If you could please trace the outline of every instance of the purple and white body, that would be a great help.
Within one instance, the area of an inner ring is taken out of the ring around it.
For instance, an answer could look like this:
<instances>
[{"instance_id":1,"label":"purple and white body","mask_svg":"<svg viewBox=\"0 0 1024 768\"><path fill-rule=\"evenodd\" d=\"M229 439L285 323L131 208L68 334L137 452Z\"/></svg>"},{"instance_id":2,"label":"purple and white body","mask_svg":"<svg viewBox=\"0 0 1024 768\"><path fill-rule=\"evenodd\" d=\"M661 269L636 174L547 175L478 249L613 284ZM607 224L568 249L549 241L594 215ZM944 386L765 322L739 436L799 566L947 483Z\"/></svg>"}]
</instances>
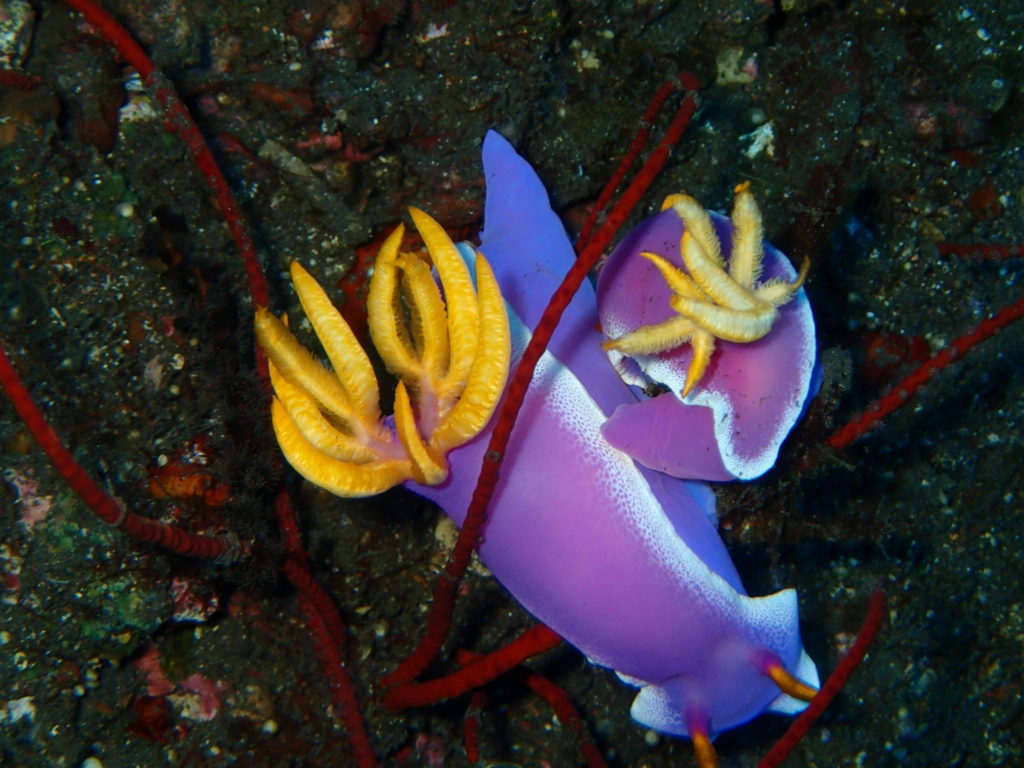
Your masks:
<instances>
[{"instance_id":1,"label":"purple and white body","mask_svg":"<svg viewBox=\"0 0 1024 768\"><path fill-rule=\"evenodd\" d=\"M637 721L658 731L693 738L699 755L714 755L709 739L766 711L795 713L814 692L818 673L801 644L796 594L788 589L766 597L748 597L716 529L713 492L703 480L720 477L673 455L670 475L633 460L636 453L657 454L646 410L609 361L602 346L596 292L586 283L570 304L536 370L505 454L479 553L494 575L530 612L599 665L610 668L639 690L631 711ZM463 523L511 363L518 358L552 293L576 256L534 170L494 131L483 142L487 193L482 249L456 248L438 223L417 208L410 211L430 255L430 264L417 253L401 251L402 225L387 238L376 261L368 298L368 327L380 357L397 379L394 416L382 417L373 364L321 286L297 263L290 270L305 313L334 368L326 369L300 343L284 320L258 309L255 330L268 355L276 395L272 407L274 428L286 460L308 480L339 495L367 497L400 483L439 504L459 524ZM735 259L735 286L720 287L721 260L684 247L695 273L710 265L697 288L663 268L683 295L676 303L687 312L691 301L708 317L670 321L671 330L686 329L706 361L715 345L708 337L773 336L772 321L799 285L769 282L758 286ZM699 453L721 453L711 429L673 435ZM607 437L612 414L633 443L628 452ZM750 386L775 386L772 376L750 376ZM744 224L739 229L749 246L759 232ZM708 252L717 248L706 231L699 246Z\"/></svg>"}]
</instances>

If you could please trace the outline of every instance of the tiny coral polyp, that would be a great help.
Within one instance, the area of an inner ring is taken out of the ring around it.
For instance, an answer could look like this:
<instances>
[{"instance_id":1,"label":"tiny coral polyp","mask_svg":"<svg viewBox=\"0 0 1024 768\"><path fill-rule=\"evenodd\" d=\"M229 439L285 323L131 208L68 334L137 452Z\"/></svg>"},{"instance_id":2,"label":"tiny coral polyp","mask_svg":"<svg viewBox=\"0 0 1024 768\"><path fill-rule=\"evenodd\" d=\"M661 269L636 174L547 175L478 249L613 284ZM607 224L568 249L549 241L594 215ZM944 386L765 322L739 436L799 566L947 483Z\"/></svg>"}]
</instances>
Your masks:
<instances>
[{"instance_id":1,"label":"tiny coral polyp","mask_svg":"<svg viewBox=\"0 0 1024 768\"><path fill-rule=\"evenodd\" d=\"M701 379L709 364L717 339L740 343L756 341L769 333L778 316L778 307L788 302L805 281L810 262L804 263L796 280L790 283L775 278L758 285L764 255L762 217L746 182L737 186L732 219L734 230L727 272L719 239L709 215L697 201L684 194L671 195L665 199L661 210L671 209L682 219L685 228L679 246L685 272L657 253L645 252L640 254L655 265L671 290L670 305L678 314L662 322L644 326L604 343L605 348L633 356L659 353L690 341L694 351L681 395L685 397Z\"/></svg>"},{"instance_id":2,"label":"tiny coral polyp","mask_svg":"<svg viewBox=\"0 0 1024 768\"><path fill-rule=\"evenodd\" d=\"M328 370L296 339L285 323L263 308L257 308L255 325L258 341L267 353L275 396L272 406L272 424L285 458L303 477L337 495L351 497L375 495L409 479L428 486L440 483L448 477L447 452L475 437L488 422L503 392L511 355L508 317L500 289L487 260L479 253L475 257L476 288L463 257L440 225L426 213L412 207L409 212L424 242L434 268L418 254L399 251L405 227L400 224L385 241L375 263L368 296L368 325L373 342L387 369L399 379L395 392L393 426L381 415L378 383L370 358L318 282L299 263L291 263L292 281L305 313L334 370Z\"/></svg>"}]
</instances>

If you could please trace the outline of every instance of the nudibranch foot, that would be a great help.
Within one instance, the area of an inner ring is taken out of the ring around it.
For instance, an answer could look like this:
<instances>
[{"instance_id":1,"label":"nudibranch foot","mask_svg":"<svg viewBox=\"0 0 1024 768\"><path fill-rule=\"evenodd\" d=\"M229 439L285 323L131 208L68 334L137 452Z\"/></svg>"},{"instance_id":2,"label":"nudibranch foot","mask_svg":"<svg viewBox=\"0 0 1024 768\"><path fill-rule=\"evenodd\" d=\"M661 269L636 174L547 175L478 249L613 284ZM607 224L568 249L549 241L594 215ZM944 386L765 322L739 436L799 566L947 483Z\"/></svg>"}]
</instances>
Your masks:
<instances>
[{"instance_id":1,"label":"nudibranch foot","mask_svg":"<svg viewBox=\"0 0 1024 768\"><path fill-rule=\"evenodd\" d=\"M701 380L708 368L717 339L741 343L757 341L769 333L778 318L777 308L790 301L805 279L810 265L806 261L795 281L788 282L775 278L758 285L764 257L762 216L746 182L737 186L732 218L733 232L728 266L723 260L721 243L708 213L692 198L683 194L670 195L663 203L662 210L673 210L685 226L679 246L685 271L658 254L645 251L640 254L654 264L671 290L670 305L679 315L674 325L663 322L641 326L606 342L606 347L631 355L658 353L689 342L695 348L680 397L686 397Z\"/></svg>"},{"instance_id":2,"label":"nudibranch foot","mask_svg":"<svg viewBox=\"0 0 1024 768\"><path fill-rule=\"evenodd\" d=\"M416 254L399 252L405 228L400 224L385 241L375 265L368 296L368 324L373 343L389 371L398 377L392 426L381 416L378 383L370 358L318 282L297 262L290 266L293 283L305 313L333 368L329 371L302 346L285 323L263 308L257 309L255 325L258 340L267 352L275 395L271 419L285 458L306 479L340 496L372 496L409 479L428 486L443 482L448 476L447 452L475 437L486 425L503 392L511 354L509 323L499 285L485 257L475 258L476 287L465 260L439 224L421 210L410 209L411 216L425 243L430 263Z\"/></svg>"}]
</instances>

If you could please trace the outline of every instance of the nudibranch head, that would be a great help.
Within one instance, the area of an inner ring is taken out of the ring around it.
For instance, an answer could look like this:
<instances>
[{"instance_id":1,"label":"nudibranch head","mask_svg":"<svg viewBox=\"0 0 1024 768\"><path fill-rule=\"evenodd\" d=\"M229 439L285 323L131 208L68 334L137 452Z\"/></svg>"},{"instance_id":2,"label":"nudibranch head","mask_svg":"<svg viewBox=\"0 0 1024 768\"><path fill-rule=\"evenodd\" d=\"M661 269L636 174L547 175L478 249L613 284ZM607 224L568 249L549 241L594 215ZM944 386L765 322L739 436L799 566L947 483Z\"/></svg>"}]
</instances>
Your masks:
<instances>
[{"instance_id":1,"label":"nudibranch head","mask_svg":"<svg viewBox=\"0 0 1024 768\"><path fill-rule=\"evenodd\" d=\"M608 440L646 465L678 476L714 480L757 477L773 465L782 441L800 414L811 387L816 358L813 318L802 286L808 265L797 273L784 255L763 241L761 215L747 184L738 186L732 219L705 211L691 196L670 195L660 213L635 228L607 259L598 280L599 313L610 358L627 383L646 390L657 384L671 391L621 410L611 418L604 432ZM719 455L694 447L713 431Z\"/></svg>"},{"instance_id":2,"label":"nudibranch head","mask_svg":"<svg viewBox=\"0 0 1024 768\"><path fill-rule=\"evenodd\" d=\"M485 427L504 389L510 358L510 335L503 297L485 258L475 259L476 288L464 259L439 224L424 212L410 208L411 216L423 239L434 269L418 254L399 252L405 228L400 224L385 241L375 263L368 296L368 325L375 347L389 371L398 377L393 420L381 418L378 383L369 357L315 278L296 262L290 266L293 283L305 313L334 370L328 370L303 347L284 322L263 308L256 310L256 336L268 355L275 396L272 406L272 423L283 453L290 464L308 480L342 497L374 495L409 479L431 486L444 481L448 476L447 452L475 437Z\"/></svg>"},{"instance_id":3,"label":"nudibranch head","mask_svg":"<svg viewBox=\"0 0 1024 768\"><path fill-rule=\"evenodd\" d=\"M718 339L739 343L749 343L765 337L778 318L777 308L790 300L806 279L809 262L805 262L796 280L789 282L776 278L756 284L763 268L762 216L746 182L737 187L733 215L732 251L727 268L722 257L720 243L707 212L692 198L682 194L672 195L663 202L662 210L672 209L682 220L684 227L679 249L685 269L677 267L659 254L646 251L639 254L654 264L672 292L668 302L678 314L662 322L642 326L605 342L605 348L633 356L662 352L690 342L693 352L681 396L686 398L706 371Z\"/></svg>"}]
</instances>

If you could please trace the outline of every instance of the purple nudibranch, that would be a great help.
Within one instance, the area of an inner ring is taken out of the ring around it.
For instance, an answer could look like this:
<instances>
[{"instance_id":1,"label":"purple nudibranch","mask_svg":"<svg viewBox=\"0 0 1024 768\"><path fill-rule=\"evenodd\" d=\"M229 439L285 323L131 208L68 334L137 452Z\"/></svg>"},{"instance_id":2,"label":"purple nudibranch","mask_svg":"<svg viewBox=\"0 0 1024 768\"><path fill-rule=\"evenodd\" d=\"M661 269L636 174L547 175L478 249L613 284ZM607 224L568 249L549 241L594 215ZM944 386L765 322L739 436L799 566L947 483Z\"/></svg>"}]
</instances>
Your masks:
<instances>
[{"instance_id":1,"label":"purple nudibranch","mask_svg":"<svg viewBox=\"0 0 1024 768\"><path fill-rule=\"evenodd\" d=\"M811 686L818 686L818 674L800 639L796 591L787 589L765 597L748 597L716 529L713 494L705 482L680 479L639 464L605 436L609 416L627 423L633 412L662 407L639 404L601 349L595 289L586 283L572 302L534 376L507 451L479 554L497 578L530 612L581 651L591 662L614 670L626 683L640 688L630 712L637 721L660 732L686 736L695 721L713 735L769 711L794 714L806 705L784 693L763 672L768 658ZM576 255L535 171L493 130L485 138L483 155L486 183L485 227L480 248L495 271L513 319L513 362L517 359L549 298ZM449 454L450 474L442 484L430 488L407 481L407 487L439 504L459 525L463 521L493 424L484 432ZM660 437L660 443L684 442L696 453L729 454L713 444L715 430L709 425ZM673 473L703 480L745 475L719 459L717 474L699 467L687 474L678 455L668 462ZM751 386L777 387L778 375L750 377ZM811 371L801 352L790 356L800 362L805 397ZM775 260L766 266L788 276L788 264ZM635 443L644 440L642 425L627 435ZM813 325L801 327L813 349ZM702 406L678 404L672 408L708 411ZM712 378L721 376L727 360L720 360ZM793 304L809 317L805 298ZM777 444L759 465L773 462Z\"/></svg>"}]
</instances>

